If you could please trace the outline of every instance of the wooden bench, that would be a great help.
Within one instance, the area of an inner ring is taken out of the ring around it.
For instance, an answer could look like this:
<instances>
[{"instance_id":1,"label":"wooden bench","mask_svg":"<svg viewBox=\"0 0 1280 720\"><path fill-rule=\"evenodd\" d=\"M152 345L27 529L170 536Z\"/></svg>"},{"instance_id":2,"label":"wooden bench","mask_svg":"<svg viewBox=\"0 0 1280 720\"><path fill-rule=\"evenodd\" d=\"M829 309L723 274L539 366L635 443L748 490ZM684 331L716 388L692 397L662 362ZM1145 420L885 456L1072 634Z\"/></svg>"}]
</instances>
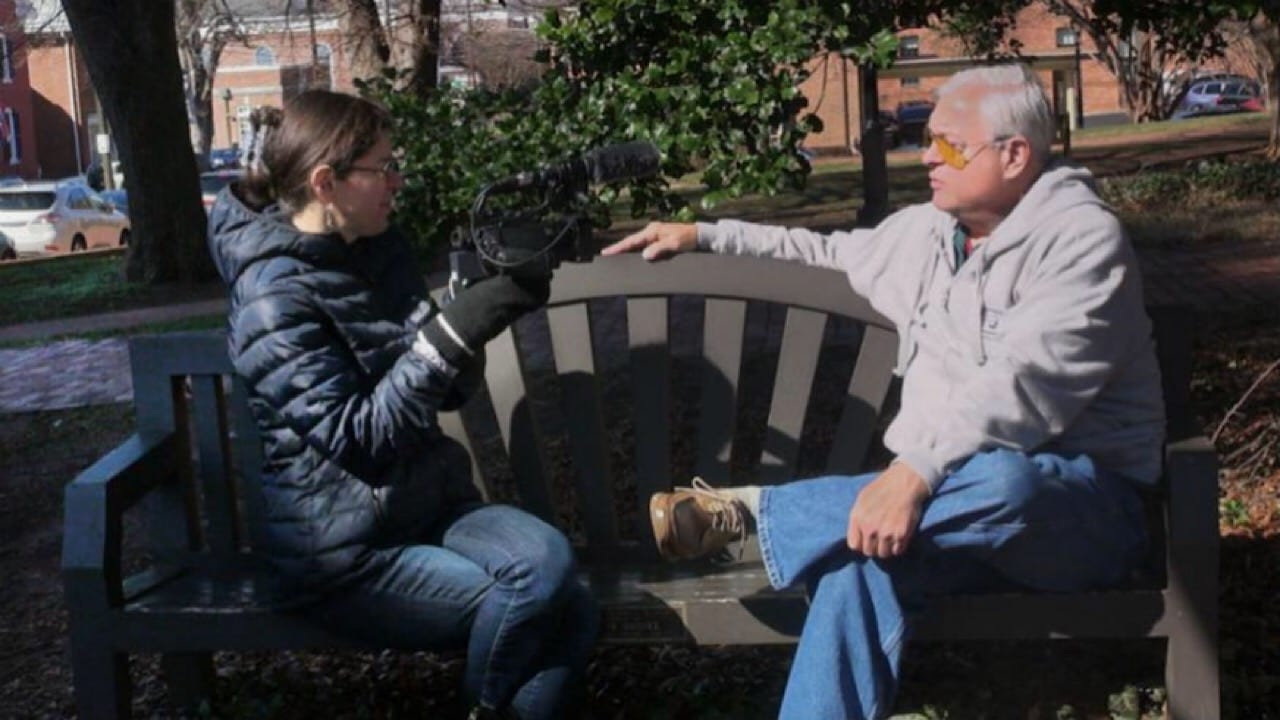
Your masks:
<instances>
[{"instance_id":1,"label":"wooden bench","mask_svg":"<svg viewBox=\"0 0 1280 720\"><path fill-rule=\"evenodd\" d=\"M726 563L663 564L656 557L646 513L648 495L699 474L714 483L772 482L825 472L857 473L886 462L878 437L891 407L896 334L835 272L758 259L687 254L654 269L633 255L560 268L548 311L529 318L488 346L487 388L460 413L441 417L451 435L469 441L479 485L488 498L516 502L563 527L580 549L585 573L604 607L603 643L791 644L801 630L806 605L801 593L770 590L757 556ZM346 647L350 644L300 620L283 607L256 547L263 510L256 488L260 446L240 382L232 375L221 333L137 337L130 345L138 431L83 473L67 487L63 563L77 704L82 718L128 716L130 704L129 654L158 652L175 701L185 703L202 697L212 689L212 652ZM932 639L1158 637L1168 640L1167 679L1172 718L1206 720L1218 718L1216 468L1211 446L1193 433L1188 417L1189 344L1181 322L1157 314L1158 339L1172 428L1151 562L1140 582L1116 591L1076 594L1015 593L956 597L940 603L922 620L919 636ZM136 506L147 530L142 556L122 558L123 514Z\"/></svg>"}]
</instances>

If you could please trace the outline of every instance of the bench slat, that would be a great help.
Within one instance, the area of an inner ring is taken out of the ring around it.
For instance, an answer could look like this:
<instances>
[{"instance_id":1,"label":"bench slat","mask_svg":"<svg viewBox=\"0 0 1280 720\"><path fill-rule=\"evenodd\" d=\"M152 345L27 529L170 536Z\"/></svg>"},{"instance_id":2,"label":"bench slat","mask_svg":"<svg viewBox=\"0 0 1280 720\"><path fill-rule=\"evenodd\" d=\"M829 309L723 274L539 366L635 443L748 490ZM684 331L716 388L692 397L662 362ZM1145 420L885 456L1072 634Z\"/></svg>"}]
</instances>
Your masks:
<instances>
[{"instance_id":1,"label":"bench slat","mask_svg":"<svg viewBox=\"0 0 1280 720\"><path fill-rule=\"evenodd\" d=\"M773 386L773 393L758 477L761 484L773 485L794 478L801 436L822 344L826 320L826 314L791 307L787 313Z\"/></svg>"},{"instance_id":2,"label":"bench slat","mask_svg":"<svg viewBox=\"0 0 1280 720\"><path fill-rule=\"evenodd\" d=\"M519 357L515 350L517 328L502 333L487 345L486 379L491 403L503 444L508 450L509 465L520 497L521 506L546 521L554 523L555 517L547 480L548 463L545 458L545 437L538 425L537 418L526 400L526 384ZM486 478L492 486L494 478Z\"/></svg>"},{"instance_id":3,"label":"bench slat","mask_svg":"<svg viewBox=\"0 0 1280 720\"><path fill-rule=\"evenodd\" d=\"M240 478L239 487L243 504L246 532L243 537L248 539L251 548L261 547L265 541L266 517L265 500L261 491L262 446L256 428L256 423L248 403L248 391L244 380L238 375L232 375L232 421L234 425L234 442L235 466Z\"/></svg>"},{"instance_id":4,"label":"bench slat","mask_svg":"<svg viewBox=\"0 0 1280 720\"><path fill-rule=\"evenodd\" d=\"M230 443L227 433L227 413L222 375L192 377L192 410L199 464L200 486L203 491L204 515L207 544L213 553L238 552L240 547L240 520L230 462Z\"/></svg>"},{"instance_id":5,"label":"bench slat","mask_svg":"<svg viewBox=\"0 0 1280 720\"><path fill-rule=\"evenodd\" d=\"M747 304L743 301L708 299L705 304L703 344L703 363L697 439L698 447L695 473L713 485L729 485L733 445L735 435L739 385L743 352ZM686 479L677 479L677 484L686 484Z\"/></svg>"},{"instance_id":6,"label":"bench slat","mask_svg":"<svg viewBox=\"0 0 1280 720\"><path fill-rule=\"evenodd\" d=\"M671 440L669 425L672 412L670 397L670 367L668 335L668 318L669 304L666 298L644 298L627 301L627 316L629 357L628 362L632 383L631 395L635 438L635 489L639 536L651 559L656 559L657 553L650 523L645 521L649 498L653 493L668 489L671 484Z\"/></svg>"},{"instance_id":7,"label":"bench slat","mask_svg":"<svg viewBox=\"0 0 1280 720\"><path fill-rule=\"evenodd\" d=\"M589 544L605 556L619 541L608 458L605 453L610 444L606 438L592 337L592 325L586 304L550 309L547 316L556 368L558 373L564 418L572 462L572 473L578 504L577 509Z\"/></svg>"},{"instance_id":8,"label":"bench slat","mask_svg":"<svg viewBox=\"0 0 1280 720\"><path fill-rule=\"evenodd\" d=\"M484 480L474 447L470 437L465 428L461 413L456 411L438 413L437 421L442 432L449 437L462 445L471 459L471 478L473 484L486 502L491 501L492 494L488 485Z\"/></svg>"},{"instance_id":9,"label":"bench slat","mask_svg":"<svg viewBox=\"0 0 1280 720\"><path fill-rule=\"evenodd\" d=\"M892 380L892 370L896 360L897 334L868 324L865 328L843 408L826 465L826 473L851 475L870 470L863 464Z\"/></svg>"}]
</instances>

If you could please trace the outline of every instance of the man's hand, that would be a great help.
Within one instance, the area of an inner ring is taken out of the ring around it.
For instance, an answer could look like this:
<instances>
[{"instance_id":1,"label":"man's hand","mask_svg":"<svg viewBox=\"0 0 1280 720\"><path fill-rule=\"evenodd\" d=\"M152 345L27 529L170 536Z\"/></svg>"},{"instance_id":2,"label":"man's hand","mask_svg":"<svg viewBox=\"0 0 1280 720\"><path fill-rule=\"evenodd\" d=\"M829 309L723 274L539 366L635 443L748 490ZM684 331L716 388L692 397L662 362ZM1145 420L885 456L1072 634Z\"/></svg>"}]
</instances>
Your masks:
<instances>
[{"instance_id":1,"label":"man's hand","mask_svg":"<svg viewBox=\"0 0 1280 720\"><path fill-rule=\"evenodd\" d=\"M923 478L904 462L895 462L860 492L849 516L847 543L849 548L866 556L883 559L897 556L904 553L919 524L923 506L930 495L929 489Z\"/></svg>"},{"instance_id":2,"label":"man's hand","mask_svg":"<svg viewBox=\"0 0 1280 720\"><path fill-rule=\"evenodd\" d=\"M651 222L643 229L626 237L615 243L602 249L601 255L613 255L642 249L642 256L647 260L653 260L696 249L697 241L697 231L695 223L675 223Z\"/></svg>"}]
</instances>

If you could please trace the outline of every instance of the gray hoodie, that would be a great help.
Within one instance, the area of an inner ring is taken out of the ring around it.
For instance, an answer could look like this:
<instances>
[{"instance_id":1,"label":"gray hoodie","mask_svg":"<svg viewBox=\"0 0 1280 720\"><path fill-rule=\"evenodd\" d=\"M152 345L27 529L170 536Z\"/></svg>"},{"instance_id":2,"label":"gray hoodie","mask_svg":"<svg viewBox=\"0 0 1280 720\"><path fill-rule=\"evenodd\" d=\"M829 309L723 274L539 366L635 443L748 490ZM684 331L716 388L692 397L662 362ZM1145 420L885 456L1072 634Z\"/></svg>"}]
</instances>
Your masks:
<instances>
[{"instance_id":1,"label":"gray hoodie","mask_svg":"<svg viewBox=\"0 0 1280 720\"><path fill-rule=\"evenodd\" d=\"M1160 378L1135 255L1120 224L1093 190L1091 174L1082 169L1055 163L1046 169L1009 215L957 270L953 247L957 219L927 203L900 210L873 229L827 234L731 221L698 225L699 247L714 252L776 257L847 272L852 288L895 324L900 338L897 372L903 379L901 410L886 432L885 445L925 478L931 489L972 454L996 448L1089 456L1097 466L1143 484L1154 484L1160 472L1164 419Z\"/></svg>"}]
</instances>

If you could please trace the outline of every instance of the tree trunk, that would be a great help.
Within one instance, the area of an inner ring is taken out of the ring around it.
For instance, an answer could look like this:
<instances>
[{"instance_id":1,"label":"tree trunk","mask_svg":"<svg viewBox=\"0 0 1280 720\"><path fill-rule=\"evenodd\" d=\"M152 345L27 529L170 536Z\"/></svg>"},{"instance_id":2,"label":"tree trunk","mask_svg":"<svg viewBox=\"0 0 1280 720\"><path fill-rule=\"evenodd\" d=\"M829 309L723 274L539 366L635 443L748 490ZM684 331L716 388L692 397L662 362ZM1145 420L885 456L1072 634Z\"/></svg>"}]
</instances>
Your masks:
<instances>
[{"instance_id":1,"label":"tree trunk","mask_svg":"<svg viewBox=\"0 0 1280 720\"><path fill-rule=\"evenodd\" d=\"M119 0L109 3L98 0L63 0L62 4L116 142L122 164L130 170L130 209L133 230L125 267L127 280L151 283L175 282L190 283L215 278L214 267L205 243L206 220L199 197L196 163L190 142L177 48L174 0Z\"/></svg>"},{"instance_id":2,"label":"tree trunk","mask_svg":"<svg viewBox=\"0 0 1280 720\"><path fill-rule=\"evenodd\" d=\"M343 34L348 49L352 76L358 79L368 79L376 77L386 68L390 57L390 50L386 34L379 16L376 0L344 0L345 10L342 14L341 18L344 25Z\"/></svg>"},{"instance_id":3,"label":"tree trunk","mask_svg":"<svg viewBox=\"0 0 1280 720\"><path fill-rule=\"evenodd\" d=\"M189 91L191 96L192 112L196 127L195 145L198 158L208 158L214 133L212 103L212 77L205 67L197 52L194 63L188 75Z\"/></svg>"},{"instance_id":4,"label":"tree trunk","mask_svg":"<svg viewBox=\"0 0 1280 720\"><path fill-rule=\"evenodd\" d=\"M438 86L438 67L440 44L440 22L441 0L419 0L415 15L414 42L409 90L420 98L424 98Z\"/></svg>"},{"instance_id":5,"label":"tree trunk","mask_svg":"<svg viewBox=\"0 0 1280 720\"><path fill-rule=\"evenodd\" d=\"M1268 93L1270 98L1268 108L1268 112L1270 116L1270 136L1266 156L1270 161L1280 160L1280 53L1272 58L1274 64L1269 75L1269 84Z\"/></svg>"}]
</instances>

